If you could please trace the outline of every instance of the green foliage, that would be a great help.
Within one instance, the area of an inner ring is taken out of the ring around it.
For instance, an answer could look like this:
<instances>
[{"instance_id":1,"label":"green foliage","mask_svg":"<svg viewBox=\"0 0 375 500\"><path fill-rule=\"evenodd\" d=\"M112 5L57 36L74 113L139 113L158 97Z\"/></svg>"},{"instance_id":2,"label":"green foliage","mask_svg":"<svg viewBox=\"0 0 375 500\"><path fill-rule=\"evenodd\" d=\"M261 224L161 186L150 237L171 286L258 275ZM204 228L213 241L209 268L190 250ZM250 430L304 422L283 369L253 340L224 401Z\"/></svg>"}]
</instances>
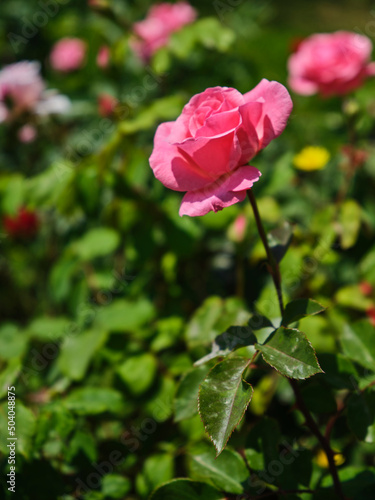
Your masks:
<instances>
[{"instance_id":1,"label":"green foliage","mask_svg":"<svg viewBox=\"0 0 375 500\"><path fill-rule=\"evenodd\" d=\"M172 500L178 498L182 500L222 500L222 494L217 490L205 483L201 482L192 481L188 479L177 479L166 484L155 490L149 500Z\"/></svg>"},{"instance_id":2,"label":"green foliage","mask_svg":"<svg viewBox=\"0 0 375 500\"><path fill-rule=\"evenodd\" d=\"M86 387L82 387L72 391L66 400L66 405L68 409L78 414L87 415L94 415L106 412L120 413L123 406L123 399L121 393L113 389L108 388Z\"/></svg>"},{"instance_id":3,"label":"green foliage","mask_svg":"<svg viewBox=\"0 0 375 500\"><path fill-rule=\"evenodd\" d=\"M277 262L280 262L286 253L292 241L293 235L293 230L291 226L288 222L284 222L282 226L271 231L267 234L268 240L269 245L272 253Z\"/></svg>"},{"instance_id":4,"label":"green foliage","mask_svg":"<svg viewBox=\"0 0 375 500\"><path fill-rule=\"evenodd\" d=\"M214 340L217 335L227 328L229 328L231 323L245 322L249 314L243 308L241 301L234 299L229 299L225 301L218 297L210 297L196 312L188 324L186 332L186 338L189 346L193 347L197 345L208 344Z\"/></svg>"},{"instance_id":5,"label":"green foliage","mask_svg":"<svg viewBox=\"0 0 375 500\"><path fill-rule=\"evenodd\" d=\"M176 393L174 413L176 422L192 417L198 412L198 399L199 387L206 377L208 370L206 366L199 366L185 374L180 383Z\"/></svg>"},{"instance_id":6,"label":"green foliage","mask_svg":"<svg viewBox=\"0 0 375 500\"><path fill-rule=\"evenodd\" d=\"M341 337L341 342L344 352L349 358L358 363L365 368L375 371L375 345L373 341L374 335L374 328L366 321L358 321L350 325L346 323L343 328L343 333Z\"/></svg>"},{"instance_id":7,"label":"green foliage","mask_svg":"<svg viewBox=\"0 0 375 500\"><path fill-rule=\"evenodd\" d=\"M363 393L353 394L348 401L348 424L350 428L359 439L369 443L375 443L375 391L367 390Z\"/></svg>"},{"instance_id":8,"label":"green foliage","mask_svg":"<svg viewBox=\"0 0 375 500\"><path fill-rule=\"evenodd\" d=\"M89 366L90 361L96 352L103 346L107 339L108 334L105 332L93 330L91 331L87 331L75 338L67 338L62 345L60 355L58 359L58 365L62 373L67 377L73 380L82 380Z\"/></svg>"},{"instance_id":9,"label":"green foliage","mask_svg":"<svg viewBox=\"0 0 375 500\"><path fill-rule=\"evenodd\" d=\"M78 257L81 261L90 261L98 257L104 256L113 252L119 244L119 236L117 232L111 229L105 227L91 230L78 240L72 243L72 250Z\"/></svg>"},{"instance_id":10,"label":"green foliage","mask_svg":"<svg viewBox=\"0 0 375 500\"><path fill-rule=\"evenodd\" d=\"M189 458L189 470L193 479L201 480L205 480L219 489L235 494L239 494L243 492L243 487L241 483L247 478L248 472L244 462L239 454L230 450L224 450L219 457L216 457L212 448L203 449L201 450L193 450Z\"/></svg>"},{"instance_id":11,"label":"green foliage","mask_svg":"<svg viewBox=\"0 0 375 500\"><path fill-rule=\"evenodd\" d=\"M234 350L244 346L254 345L257 341L256 337L250 327L242 326L243 327L233 326L228 328L225 332L216 337L212 344L212 349L211 353L202 358L195 363L196 366L218 357L224 357Z\"/></svg>"},{"instance_id":12,"label":"green foliage","mask_svg":"<svg viewBox=\"0 0 375 500\"><path fill-rule=\"evenodd\" d=\"M175 120L191 97L209 87L228 86L246 94L264 77L288 85L287 60L297 39L317 32L347 29L367 33L368 1L316 2L236 1L192 1L198 19L177 32L145 65L132 50L132 24L143 19L153 2L104 1L92 2L20 0L0 3L0 54L3 66L22 60L39 60L46 86L70 98L70 111L48 117L27 112L16 114L14 121L0 119L0 482L4 498L28 500L222 500L234 497L321 500L337 497L321 442L310 430L292 389L297 386L306 408L335 452L344 495L354 500L373 500L375 480L373 457L375 452L375 221L375 162L374 158L375 80L371 78L349 96L326 98L293 94L293 114L283 134L250 161L263 175L253 188L272 254L279 265L285 309L282 315L250 205L246 201L200 218L178 217L182 193L167 190L154 177L148 163L156 128L162 122ZM70 74L54 71L48 57L54 43L62 37L79 37L88 44L85 65ZM16 496L7 489L8 387L15 387L16 438ZM294 168L294 156L307 145L324 146L331 156L326 168L304 173ZM31 237L11 235L5 218L15 216L22 207L37 213L38 229ZM117 104L104 116L97 102L104 92L113 96ZM37 136L33 142L20 142L19 133L25 123L36 127ZM109 47L109 67L100 69L95 60L101 46ZM343 146L365 151L362 162L350 156ZM246 221L242 235L236 232L238 217Z\"/></svg>"},{"instance_id":13,"label":"green foliage","mask_svg":"<svg viewBox=\"0 0 375 500\"><path fill-rule=\"evenodd\" d=\"M129 479L125 478L120 475L116 474L108 474L103 478L102 485L102 494L106 497L114 499L121 499L130 491L131 485Z\"/></svg>"},{"instance_id":14,"label":"green foliage","mask_svg":"<svg viewBox=\"0 0 375 500\"><path fill-rule=\"evenodd\" d=\"M127 358L118 368L117 372L121 379L125 384L129 390L135 394L140 394L147 390L153 381L157 371L157 361L151 354L145 353Z\"/></svg>"},{"instance_id":15,"label":"green foliage","mask_svg":"<svg viewBox=\"0 0 375 500\"><path fill-rule=\"evenodd\" d=\"M324 307L315 301L310 299L297 299L287 304L285 310L283 314L282 323L283 326L287 326L298 321L307 316L318 314L323 311L324 311Z\"/></svg>"},{"instance_id":16,"label":"green foliage","mask_svg":"<svg viewBox=\"0 0 375 500\"><path fill-rule=\"evenodd\" d=\"M243 379L243 373L251 362L245 358L230 358L219 363L212 369L201 385L198 400L199 412L207 432L215 446L218 454L221 453L234 429L235 429L242 418L251 399L253 392L253 387Z\"/></svg>"},{"instance_id":17,"label":"green foliage","mask_svg":"<svg viewBox=\"0 0 375 500\"><path fill-rule=\"evenodd\" d=\"M256 348L260 350L265 361L282 374L288 377L298 379L305 379L313 375L322 371L320 367L314 350L304 333L296 329L289 329L282 327L274 332L269 340L262 344L256 344Z\"/></svg>"}]
</instances>

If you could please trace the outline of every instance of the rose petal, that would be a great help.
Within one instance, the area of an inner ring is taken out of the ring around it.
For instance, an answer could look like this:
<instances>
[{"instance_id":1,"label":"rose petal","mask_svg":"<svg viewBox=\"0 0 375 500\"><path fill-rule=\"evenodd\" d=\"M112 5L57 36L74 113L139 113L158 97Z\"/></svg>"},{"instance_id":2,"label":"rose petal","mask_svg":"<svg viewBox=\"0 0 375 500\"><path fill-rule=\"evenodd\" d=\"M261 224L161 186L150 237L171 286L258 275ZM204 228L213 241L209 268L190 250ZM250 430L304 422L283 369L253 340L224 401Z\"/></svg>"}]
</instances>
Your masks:
<instances>
[{"instance_id":1,"label":"rose petal","mask_svg":"<svg viewBox=\"0 0 375 500\"><path fill-rule=\"evenodd\" d=\"M181 114L176 121L172 133L171 142L181 142L185 139L195 134L198 128L193 117L202 104L205 108L208 104L212 109L212 114L228 111L245 103L242 94L235 89L226 87L213 87L207 89L203 92L192 97L188 103L184 107ZM193 127L190 129L190 124Z\"/></svg>"},{"instance_id":2,"label":"rose petal","mask_svg":"<svg viewBox=\"0 0 375 500\"><path fill-rule=\"evenodd\" d=\"M203 171L194 163L192 159L178 149L176 145L171 144L169 141L170 132L174 125L174 122L166 122L159 125L155 134L153 151L149 160L152 169L156 178L162 182L168 188L178 191L186 191L199 189L212 182L212 177L207 173Z\"/></svg>"},{"instance_id":3,"label":"rose petal","mask_svg":"<svg viewBox=\"0 0 375 500\"><path fill-rule=\"evenodd\" d=\"M245 199L247 190L252 187L253 183L257 181L261 175L260 171L254 167L250 166L243 166L228 174L221 177L217 181L202 189L186 193L181 203L179 215L199 216L204 215L211 211L216 212Z\"/></svg>"},{"instance_id":4,"label":"rose petal","mask_svg":"<svg viewBox=\"0 0 375 500\"><path fill-rule=\"evenodd\" d=\"M223 175L238 166L241 155L241 151L235 133L235 129L227 133L213 137L200 137L187 139L181 143L176 145L180 151L184 152L198 167L213 179L217 179L219 176Z\"/></svg>"},{"instance_id":5,"label":"rose petal","mask_svg":"<svg viewBox=\"0 0 375 500\"><path fill-rule=\"evenodd\" d=\"M257 132L256 130L263 113L263 104L259 102L249 102L239 107L238 109L241 116L242 122L241 126L237 129L236 133L240 144L242 155L239 164L245 164L253 158L260 149L260 145Z\"/></svg>"},{"instance_id":6,"label":"rose petal","mask_svg":"<svg viewBox=\"0 0 375 500\"><path fill-rule=\"evenodd\" d=\"M295 92L302 95L312 95L318 92L319 88L317 84L301 77L293 77L291 76L288 81L288 83L291 89Z\"/></svg>"},{"instance_id":7,"label":"rose petal","mask_svg":"<svg viewBox=\"0 0 375 500\"><path fill-rule=\"evenodd\" d=\"M238 108L228 111L212 115L206 119L204 124L196 133L195 137L208 137L212 138L220 136L227 133L232 130L239 126L241 119Z\"/></svg>"},{"instance_id":8,"label":"rose petal","mask_svg":"<svg viewBox=\"0 0 375 500\"><path fill-rule=\"evenodd\" d=\"M245 101L249 102L253 101L258 102L263 102L263 114L256 129L259 137L260 147L263 148L268 145L270 141L281 134L285 127L290 114L292 110L293 104L287 89L282 85L275 81L270 81L263 79L254 89L244 95Z\"/></svg>"}]
</instances>

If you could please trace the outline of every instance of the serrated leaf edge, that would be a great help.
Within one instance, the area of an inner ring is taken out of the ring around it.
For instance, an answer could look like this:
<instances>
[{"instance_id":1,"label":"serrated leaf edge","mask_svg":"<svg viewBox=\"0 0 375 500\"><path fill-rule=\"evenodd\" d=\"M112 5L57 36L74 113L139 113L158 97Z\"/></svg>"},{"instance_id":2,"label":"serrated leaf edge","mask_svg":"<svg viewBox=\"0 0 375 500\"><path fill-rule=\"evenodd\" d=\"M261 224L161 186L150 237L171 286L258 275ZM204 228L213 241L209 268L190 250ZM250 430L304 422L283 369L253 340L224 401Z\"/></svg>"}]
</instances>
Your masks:
<instances>
[{"instance_id":1,"label":"serrated leaf edge","mask_svg":"<svg viewBox=\"0 0 375 500\"><path fill-rule=\"evenodd\" d=\"M248 359L248 362L245 367L241 375L240 380L249 386L252 390L250 398L244 409L244 411L228 436L227 440L226 440L221 449L216 444L212 437L208 431L207 427L201 414L200 408L201 384L199 389L198 396L198 413L205 429L206 434L208 435L215 448L216 452L216 459L226 447L229 440L234 431L239 424L243 418L246 411L251 401L253 396L254 390L253 386L245 380L244 380L242 376L245 370L247 369L251 362L251 359ZM204 381L214 368L222 362L227 360L222 360L215 364L204 379ZM230 358L233 359L242 359L240 358Z\"/></svg>"},{"instance_id":2,"label":"serrated leaf edge","mask_svg":"<svg viewBox=\"0 0 375 500\"><path fill-rule=\"evenodd\" d=\"M316 315L321 313L328 309L319 302L314 299L307 298L309 299L305 299L313 302L320 306L322 309L319 311L313 313L305 314L301 317L300 318L290 322L286 324L283 323L283 317L281 321L280 327L286 327L291 324L307 317ZM294 301L292 301L285 305L285 307L289 306L287 305L291 303ZM305 300L303 299L294 299L297 300Z\"/></svg>"},{"instance_id":3,"label":"serrated leaf edge","mask_svg":"<svg viewBox=\"0 0 375 500\"><path fill-rule=\"evenodd\" d=\"M305 333L295 328L288 328L284 326L280 326L279 328L274 331L276 331L281 328L282 328L286 330L292 330L302 334L312 349L315 359L320 370L306 377L301 377L297 378L288 376L284 374L279 370L271 363L264 358L264 353L260 350L263 360L270 366L283 376L289 379L296 380L306 380L319 373L326 373L322 369L319 362L317 357L316 352L310 341L307 337ZM267 345L265 344L255 344L261 347L263 345Z\"/></svg>"},{"instance_id":4,"label":"serrated leaf edge","mask_svg":"<svg viewBox=\"0 0 375 500\"><path fill-rule=\"evenodd\" d=\"M172 401L174 414L176 413L176 409L177 395L179 389L181 385L186 379L194 370L198 368L199 369L202 365L196 367L193 365L194 367L182 375L182 376L176 388L174 396ZM173 420L174 423L178 423L183 421L187 419L176 419L176 418L175 414ZM207 376L209 372L205 375Z\"/></svg>"}]
</instances>

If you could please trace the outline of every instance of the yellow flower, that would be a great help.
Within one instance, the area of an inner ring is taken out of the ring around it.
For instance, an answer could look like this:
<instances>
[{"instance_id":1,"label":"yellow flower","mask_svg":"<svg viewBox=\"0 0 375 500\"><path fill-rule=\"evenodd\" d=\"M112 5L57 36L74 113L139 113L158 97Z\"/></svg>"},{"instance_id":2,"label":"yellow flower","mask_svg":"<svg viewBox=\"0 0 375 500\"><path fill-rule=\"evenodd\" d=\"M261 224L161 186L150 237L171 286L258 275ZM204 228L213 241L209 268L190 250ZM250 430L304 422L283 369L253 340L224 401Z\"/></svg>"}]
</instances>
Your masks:
<instances>
[{"instance_id":1,"label":"yellow flower","mask_svg":"<svg viewBox=\"0 0 375 500\"><path fill-rule=\"evenodd\" d=\"M316 463L321 467L324 468L328 468L329 466L327 457L324 451L323 450L319 450L315 458ZM338 466L342 465L345 461L345 459L343 455L336 450L334 450L335 456L334 454L334 459L336 466Z\"/></svg>"},{"instance_id":2,"label":"yellow flower","mask_svg":"<svg viewBox=\"0 0 375 500\"><path fill-rule=\"evenodd\" d=\"M324 168L328 162L330 158L330 153L325 148L316 146L310 146L306 147L296 155L294 156L293 161L295 167L300 170L307 171L319 170Z\"/></svg>"}]
</instances>

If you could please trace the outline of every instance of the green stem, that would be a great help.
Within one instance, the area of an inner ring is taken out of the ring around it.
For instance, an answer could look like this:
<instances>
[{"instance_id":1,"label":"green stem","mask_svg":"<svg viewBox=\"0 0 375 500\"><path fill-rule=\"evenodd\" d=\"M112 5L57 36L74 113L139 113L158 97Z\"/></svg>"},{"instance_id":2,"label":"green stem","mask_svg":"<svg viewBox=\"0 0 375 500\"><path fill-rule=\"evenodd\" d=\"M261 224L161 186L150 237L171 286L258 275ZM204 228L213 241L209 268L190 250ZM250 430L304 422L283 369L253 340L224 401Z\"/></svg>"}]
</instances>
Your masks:
<instances>
[{"instance_id":1,"label":"green stem","mask_svg":"<svg viewBox=\"0 0 375 500\"><path fill-rule=\"evenodd\" d=\"M334 453L330 446L329 442L321 432L317 424L305 404L297 380L287 378L295 395L297 407L305 417L305 422L307 426L317 439L322 447L327 457L330 473L332 477L336 494L339 499L345 500L338 474L334 458ZM247 192L253 211L259 234L266 252L268 263L268 267L274 283L277 293L281 316L284 311L281 282L281 276L279 266L274 257L269 246L267 236L265 231L263 225L257 205L255 197L251 188Z\"/></svg>"},{"instance_id":2,"label":"green stem","mask_svg":"<svg viewBox=\"0 0 375 500\"><path fill-rule=\"evenodd\" d=\"M251 188L247 192L248 197L252 207L253 211L259 234L266 252L268 263L269 270L273 280L277 293L280 310L282 315L284 311L281 283L281 276L279 266L273 255L271 250L269 246L267 236L263 226L258 208L255 197Z\"/></svg>"}]
</instances>

